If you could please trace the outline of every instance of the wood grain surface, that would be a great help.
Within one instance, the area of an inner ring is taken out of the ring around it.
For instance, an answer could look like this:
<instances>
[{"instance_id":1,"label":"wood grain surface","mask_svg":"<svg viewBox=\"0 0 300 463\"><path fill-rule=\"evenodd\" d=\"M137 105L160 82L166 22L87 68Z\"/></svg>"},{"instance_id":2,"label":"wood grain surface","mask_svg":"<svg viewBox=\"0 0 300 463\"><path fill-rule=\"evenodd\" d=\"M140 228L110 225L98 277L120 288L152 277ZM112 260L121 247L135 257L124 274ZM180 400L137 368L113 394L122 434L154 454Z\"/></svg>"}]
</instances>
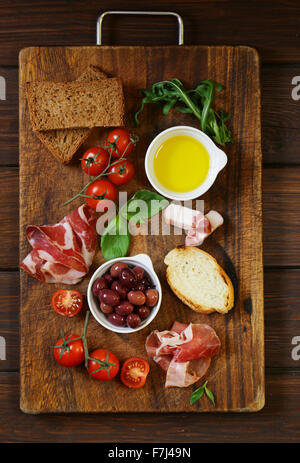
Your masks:
<instances>
[{"instance_id":1,"label":"wood grain surface","mask_svg":"<svg viewBox=\"0 0 300 463\"><path fill-rule=\"evenodd\" d=\"M143 9L161 9L178 11L183 17L185 25L185 44L240 44L256 46L262 59L261 77L262 97L263 195L265 310L266 391L266 405L260 412L249 414L145 414L24 415L19 408L19 335L18 206L18 53L24 46L55 45L93 45L95 41L95 19L102 10L125 7L117 0L89 0L61 0L24 1L4 1L0 2L0 38L0 75L6 77L9 99L0 102L0 172L1 178L0 237L5 246L1 246L0 267L0 334L7 342L6 360L0 361L0 442L186 442L300 442L299 412L300 362L291 358L292 338L300 335L299 316L299 290L300 246L294 246L289 239L290 232L299 244L299 224L296 219L300 207L298 189L300 178L299 138L300 116L299 104L291 99L292 78L300 74L299 42L297 21L300 7L298 0L271 0L246 2L242 0L199 1L185 0L143 2ZM128 17L107 19L104 25L104 44L161 45L176 44L177 28L175 20ZM141 1L131 0L126 7L133 9L141 8ZM281 233L283 238L274 243L273 238ZM293 247L293 253L286 253L286 245ZM287 187L286 192L279 188L281 182ZM273 208L280 197L280 209ZM280 255L285 255L283 266Z\"/></svg>"},{"instance_id":2,"label":"wood grain surface","mask_svg":"<svg viewBox=\"0 0 300 463\"><path fill-rule=\"evenodd\" d=\"M300 379L299 370L279 370L272 374L266 371L266 391L268 399L262 412L249 414L235 413L204 414L192 413L130 414L126 413L110 414L105 413L97 414L24 415L19 409L18 404L14 397L19 395L19 373L0 373L0 403L1 409L0 422L2 439L9 442L39 442L43 441L72 443L79 442L110 442L114 447L118 442L135 443L139 442L154 443L194 443L239 442L299 442L300 400L298 390ZM14 420L6 420L13 414Z\"/></svg>"},{"instance_id":3,"label":"wood grain surface","mask_svg":"<svg viewBox=\"0 0 300 463\"><path fill-rule=\"evenodd\" d=\"M138 89L175 76L191 87L207 77L223 84L226 90L217 103L234 115L231 121L235 144L226 149L230 161L213 187L204 197L206 211L214 208L225 216L225 225L202 247L217 259L233 280L236 296L235 308L225 317L219 314L205 316L192 312L173 295L166 282L163 256L183 240L182 236L140 236L131 238L130 256L143 252L149 254L162 284L163 300L161 309L155 320L144 330L128 335L120 335L107 331L92 320L89 329L90 345L109 348L123 361L130 356L145 355L144 343L147 335L154 329L169 329L174 321L208 323L215 328L221 340L221 350L214 360L206 377L217 399L215 408L207 400L192 406L188 405L192 388L164 388L165 377L157 366L151 364L151 374L144 388L131 395L118 380L100 386L81 369L66 371L57 366L48 351L61 327L77 331L82 329L82 319L66 322L52 312L48 305L55 286L46 285L21 272L21 409L30 413L46 412L153 411L257 411L264 405L263 299L261 204L260 92L258 55L255 51L246 47L185 47L114 47L32 48L23 50L20 55L20 251L22 259L29 250L24 231L28 224L54 223L80 203L80 199L66 208L62 207L63 202L83 186L83 174L76 164L63 168L43 147L32 131L24 91L24 82L39 80L75 80L80 69L91 64L98 65L108 76L120 76L123 82L128 117L138 103ZM136 131L140 139L134 158L136 170L135 181L130 183L127 190L130 195L140 188L149 187L144 170L144 154L149 141L160 131L173 125L187 124L198 125L193 119L173 112L168 118L159 114L156 108L147 108L141 119L141 128ZM107 131L99 130L93 137L99 142ZM85 278L78 288L85 293L89 278ZM92 268L103 261L100 251ZM32 339L33 331L39 332L38 338ZM92 144L89 139L84 146ZM131 128L129 116L127 126Z\"/></svg>"},{"instance_id":4,"label":"wood grain surface","mask_svg":"<svg viewBox=\"0 0 300 463\"><path fill-rule=\"evenodd\" d=\"M74 0L31 1L25 0L16 0L12 3L3 0L0 5L0 27L2 39L5 44L0 50L0 65L17 65L18 51L23 47L35 45L47 46L94 45L96 38L95 26L98 15L105 10L144 10L175 11L183 16L185 27L185 44L218 45L237 45L244 44L258 48L264 62L292 62L300 59L299 36L299 25L298 21L300 8L299 0L253 0L249 2L242 0L217 0L213 1L203 0L155 0L149 1L131 0L125 4L119 0ZM177 24L175 18L141 17L120 17L106 18L104 25L104 43L116 45L170 45L177 44Z\"/></svg>"}]
</instances>

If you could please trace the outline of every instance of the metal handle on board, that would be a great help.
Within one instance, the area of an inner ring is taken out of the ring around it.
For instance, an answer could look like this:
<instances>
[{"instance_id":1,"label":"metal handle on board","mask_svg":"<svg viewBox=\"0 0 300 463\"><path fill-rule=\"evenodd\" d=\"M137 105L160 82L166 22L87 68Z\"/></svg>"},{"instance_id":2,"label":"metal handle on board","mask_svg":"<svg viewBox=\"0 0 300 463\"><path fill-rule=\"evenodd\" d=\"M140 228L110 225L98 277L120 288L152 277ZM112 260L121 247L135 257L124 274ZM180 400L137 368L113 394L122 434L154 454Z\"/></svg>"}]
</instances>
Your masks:
<instances>
[{"instance_id":1,"label":"metal handle on board","mask_svg":"<svg viewBox=\"0 0 300 463\"><path fill-rule=\"evenodd\" d=\"M97 22L97 36L96 41L97 45L102 45L102 26L104 18L108 15L137 15L158 16L172 16L176 18L178 22L178 45L184 45L184 26L182 18L180 15L174 12L144 11L105 11L98 17Z\"/></svg>"}]
</instances>

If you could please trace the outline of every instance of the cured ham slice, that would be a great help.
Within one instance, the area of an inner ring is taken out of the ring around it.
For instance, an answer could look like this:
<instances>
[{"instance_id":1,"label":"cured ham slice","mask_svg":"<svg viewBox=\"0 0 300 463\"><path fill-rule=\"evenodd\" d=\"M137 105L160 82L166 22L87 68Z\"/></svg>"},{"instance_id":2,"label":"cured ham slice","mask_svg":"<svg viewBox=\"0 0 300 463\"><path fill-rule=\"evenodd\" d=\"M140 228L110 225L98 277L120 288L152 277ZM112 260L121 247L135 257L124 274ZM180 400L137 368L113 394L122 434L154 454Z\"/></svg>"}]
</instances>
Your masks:
<instances>
[{"instance_id":1,"label":"cured ham slice","mask_svg":"<svg viewBox=\"0 0 300 463\"><path fill-rule=\"evenodd\" d=\"M223 218L217 211L211 210L205 216L200 213L194 216L192 226L188 231L187 236L185 240L185 246L200 246L207 237L223 224L224 221Z\"/></svg>"},{"instance_id":2,"label":"cured ham slice","mask_svg":"<svg viewBox=\"0 0 300 463\"><path fill-rule=\"evenodd\" d=\"M148 355L167 373L165 386L187 387L200 379L207 371L210 365L211 357L216 354L220 346L220 341L216 333L209 325L203 324L185 324L175 321L170 331L154 331L147 337L145 346Z\"/></svg>"},{"instance_id":3,"label":"cured ham slice","mask_svg":"<svg viewBox=\"0 0 300 463\"><path fill-rule=\"evenodd\" d=\"M88 271L93 259L95 253L97 240L96 235L96 226L97 214L87 205L83 205L64 217L58 224L38 226L32 225L27 227L26 232L27 238L33 249L20 264L20 267L34 277L43 282L52 283L75 284L79 282Z\"/></svg>"},{"instance_id":4,"label":"cured ham slice","mask_svg":"<svg viewBox=\"0 0 300 463\"><path fill-rule=\"evenodd\" d=\"M220 342L215 332L209 325L203 324L189 324L187 328L180 333L179 338L185 338L185 341L181 343L174 353L174 360L178 362L182 362L194 360L201 358L210 358L216 353L220 346Z\"/></svg>"},{"instance_id":5,"label":"cured ham slice","mask_svg":"<svg viewBox=\"0 0 300 463\"><path fill-rule=\"evenodd\" d=\"M199 380L207 371L209 367L210 363L210 359L201 359L195 360L191 362L176 362L174 358L171 362L167 371L165 387L170 387L174 386L179 387L187 387L193 384Z\"/></svg>"},{"instance_id":6,"label":"cured ham slice","mask_svg":"<svg viewBox=\"0 0 300 463\"><path fill-rule=\"evenodd\" d=\"M218 212L211 210L208 214L204 215L202 212L175 204L170 204L164 211L163 215L166 222L167 223L186 230L187 234L185 241L185 246L200 246L207 237L223 224L223 217Z\"/></svg>"}]
</instances>

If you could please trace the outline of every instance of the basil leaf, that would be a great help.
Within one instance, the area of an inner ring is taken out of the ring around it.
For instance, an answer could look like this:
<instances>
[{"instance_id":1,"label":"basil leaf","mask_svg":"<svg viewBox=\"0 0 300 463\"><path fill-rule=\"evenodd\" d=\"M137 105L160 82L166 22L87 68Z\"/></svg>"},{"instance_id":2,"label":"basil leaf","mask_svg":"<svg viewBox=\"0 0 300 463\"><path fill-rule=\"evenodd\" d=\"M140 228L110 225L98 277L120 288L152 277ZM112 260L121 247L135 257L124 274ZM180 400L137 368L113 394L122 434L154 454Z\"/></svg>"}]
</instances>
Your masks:
<instances>
[{"instance_id":1,"label":"basil leaf","mask_svg":"<svg viewBox=\"0 0 300 463\"><path fill-rule=\"evenodd\" d=\"M192 405L203 396L204 392L208 388L206 387L208 382L209 381L205 381L205 383L193 392L190 397L190 404ZM211 392L210 390L209 392Z\"/></svg>"},{"instance_id":2,"label":"basil leaf","mask_svg":"<svg viewBox=\"0 0 300 463\"><path fill-rule=\"evenodd\" d=\"M130 221L131 220L135 223L143 223L146 219L150 218L155 215L169 205L169 201L162 196L154 192L147 190L138 190L134 195L121 209L119 213L123 218Z\"/></svg>"},{"instance_id":3,"label":"basil leaf","mask_svg":"<svg viewBox=\"0 0 300 463\"><path fill-rule=\"evenodd\" d=\"M205 392L210 401L212 402L215 407L215 402L213 393L206 387L205 388Z\"/></svg>"},{"instance_id":4,"label":"basil leaf","mask_svg":"<svg viewBox=\"0 0 300 463\"><path fill-rule=\"evenodd\" d=\"M190 399L190 405L192 405L202 397L204 393L204 388L202 385L201 387L197 389L191 394Z\"/></svg>"},{"instance_id":5,"label":"basil leaf","mask_svg":"<svg viewBox=\"0 0 300 463\"><path fill-rule=\"evenodd\" d=\"M109 260L114 258L126 256L130 243L130 235L127 221L131 220L135 223L140 223L156 214L167 206L170 202L159 194L146 190L138 190L135 194L120 210L116 218L109 223L101 239L101 248L104 259Z\"/></svg>"},{"instance_id":6,"label":"basil leaf","mask_svg":"<svg viewBox=\"0 0 300 463\"><path fill-rule=\"evenodd\" d=\"M103 256L106 260L110 260L118 257L122 257L126 256L130 243L130 239L127 222L119 215L110 222L105 232L101 238L101 248Z\"/></svg>"}]
</instances>

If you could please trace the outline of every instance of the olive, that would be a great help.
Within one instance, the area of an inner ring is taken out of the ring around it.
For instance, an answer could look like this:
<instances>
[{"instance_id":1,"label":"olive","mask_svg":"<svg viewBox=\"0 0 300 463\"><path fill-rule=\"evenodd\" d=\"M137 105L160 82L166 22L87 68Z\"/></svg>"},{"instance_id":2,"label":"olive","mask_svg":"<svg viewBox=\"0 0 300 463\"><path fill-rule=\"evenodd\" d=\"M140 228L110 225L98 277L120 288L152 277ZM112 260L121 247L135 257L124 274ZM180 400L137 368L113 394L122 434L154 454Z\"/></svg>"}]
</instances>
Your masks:
<instances>
[{"instance_id":1,"label":"olive","mask_svg":"<svg viewBox=\"0 0 300 463\"><path fill-rule=\"evenodd\" d=\"M104 289L99 292L99 296L100 302L104 303L104 304L113 306L118 305L120 301L120 297L118 293L118 292L115 291L110 289Z\"/></svg>"},{"instance_id":2,"label":"olive","mask_svg":"<svg viewBox=\"0 0 300 463\"><path fill-rule=\"evenodd\" d=\"M98 297L99 293L100 290L108 288L108 284L105 278L101 277L102 278L98 278L94 283L92 287L92 291L95 296Z\"/></svg>"},{"instance_id":3,"label":"olive","mask_svg":"<svg viewBox=\"0 0 300 463\"><path fill-rule=\"evenodd\" d=\"M127 264L124 262L116 262L115 265L114 263L110 269L110 273L113 278L118 278L119 274L122 269L127 268Z\"/></svg>"},{"instance_id":4,"label":"olive","mask_svg":"<svg viewBox=\"0 0 300 463\"><path fill-rule=\"evenodd\" d=\"M104 275L103 276L107 282L109 286L110 284L111 286L112 281L113 283L113 278L109 272L108 272Z\"/></svg>"},{"instance_id":5,"label":"olive","mask_svg":"<svg viewBox=\"0 0 300 463\"><path fill-rule=\"evenodd\" d=\"M122 316L126 316L132 313L134 309L134 307L130 302L126 301L122 301L120 304L115 307L115 312L120 315Z\"/></svg>"},{"instance_id":6,"label":"olive","mask_svg":"<svg viewBox=\"0 0 300 463\"><path fill-rule=\"evenodd\" d=\"M140 291L130 291L129 293L128 291L127 297L129 301L130 302L135 305L141 306L145 304L146 300L146 297L144 293Z\"/></svg>"},{"instance_id":7,"label":"olive","mask_svg":"<svg viewBox=\"0 0 300 463\"><path fill-rule=\"evenodd\" d=\"M137 266L133 268L133 271L136 275L138 281L141 281L143 279L144 275L144 269L141 267Z\"/></svg>"},{"instance_id":8,"label":"olive","mask_svg":"<svg viewBox=\"0 0 300 463\"><path fill-rule=\"evenodd\" d=\"M108 315L108 318L109 322L117 326L124 326L125 324L125 318L122 316L116 313L112 313Z\"/></svg>"},{"instance_id":9,"label":"olive","mask_svg":"<svg viewBox=\"0 0 300 463\"><path fill-rule=\"evenodd\" d=\"M120 271L119 275L119 279L122 284L127 287L130 288L134 287L137 281L137 278L134 272L129 268L124 268Z\"/></svg>"},{"instance_id":10,"label":"olive","mask_svg":"<svg viewBox=\"0 0 300 463\"><path fill-rule=\"evenodd\" d=\"M108 314L113 312L114 310L114 308L110 305L105 304L101 302L100 307L101 311L104 313Z\"/></svg>"},{"instance_id":11,"label":"olive","mask_svg":"<svg viewBox=\"0 0 300 463\"><path fill-rule=\"evenodd\" d=\"M131 328L136 328L140 325L141 321L141 320L140 316L134 313L132 313L127 316L126 321L127 325Z\"/></svg>"},{"instance_id":12,"label":"olive","mask_svg":"<svg viewBox=\"0 0 300 463\"><path fill-rule=\"evenodd\" d=\"M141 306L137 308L137 313L140 317L142 321L143 320L147 318L150 314L150 310L149 307L145 306Z\"/></svg>"},{"instance_id":13,"label":"olive","mask_svg":"<svg viewBox=\"0 0 300 463\"><path fill-rule=\"evenodd\" d=\"M158 294L157 290L153 289L147 289L145 293L146 297L146 305L150 307L152 307L157 304L158 298Z\"/></svg>"},{"instance_id":14,"label":"olive","mask_svg":"<svg viewBox=\"0 0 300 463\"><path fill-rule=\"evenodd\" d=\"M144 285L146 289L148 289L152 288L153 285L151 283L149 279L150 278L144 277L141 281L140 283Z\"/></svg>"},{"instance_id":15,"label":"olive","mask_svg":"<svg viewBox=\"0 0 300 463\"><path fill-rule=\"evenodd\" d=\"M145 292L146 288L145 285L138 281L137 284L136 284L134 289L137 291L140 291Z\"/></svg>"},{"instance_id":16,"label":"olive","mask_svg":"<svg viewBox=\"0 0 300 463\"><path fill-rule=\"evenodd\" d=\"M126 299L128 291L128 287L127 289L124 285L122 285L120 281L116 280L112 282L111 289L118 292L120 296L121 299Z\"/></svg>"}]
</instances>

